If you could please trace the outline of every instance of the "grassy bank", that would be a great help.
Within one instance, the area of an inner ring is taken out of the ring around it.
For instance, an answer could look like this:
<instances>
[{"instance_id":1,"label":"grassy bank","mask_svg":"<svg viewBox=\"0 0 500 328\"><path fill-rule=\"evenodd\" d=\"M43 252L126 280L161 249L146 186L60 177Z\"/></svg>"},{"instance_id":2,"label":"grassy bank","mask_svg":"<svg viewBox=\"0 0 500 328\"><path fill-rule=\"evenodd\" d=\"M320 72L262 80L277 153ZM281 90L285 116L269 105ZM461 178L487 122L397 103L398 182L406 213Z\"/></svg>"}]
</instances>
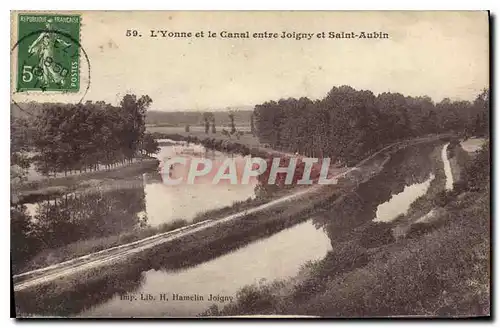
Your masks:
<instances>
[{"instance_id":1,"label":"grassy bank","mask_svg":"<svg viewBox=\"0 0 500 328\"><path fill-rule=\"evenodd\" d=\"M128 232L117 235L113 235L99 238L93 238L80 240L58 248L45 249L39 253L22 268L18 273L34 270L96 252L117 246L129 243L161 233L171 231L188 225L189 223L185 220L180 219L165 223L157 227L149 227Z\"/></svg>"},{"instance_id":2,"label":"grassy bank","mask_svg":"<svg viewBox=\"0 0 500 328\"><path fill-rule=\"evenodd\" d=\"M471 159L473 156L466 151L458 141L451 142L448 150L448 155L450 162L450 164L454 181L458 182L462 180L463 169Z\"/></svg>"},{"instance_id":3,"label":"grassy bank","mask_svg":"<svg viewBox=\"0 0 500 328\"><path fill-rule=\"evenodd\" d=\"M437 145L430 155L431 166L434 178L430 183L429 187L426 193L415 200L410 206L407 212L401 215L392 222L394 233L397 238L408 233L415 228L415 223L426 215L432 210L439 206L436 200L445 189L446 177L444 170L444 163L442 157L442 147L446 144L444 143Z\"/></svg>"},{"instance_id":4,"label":"grassy bank","mask_svg":"<svg viewBox=\"0 0 500 328\"><path fill-rule=\"evenodd\" d=\"M335 186L325 186L313 193L307 195L299 201L291 201L255 214L248 215L241 219L209 228L192 235L187 235L176 241L166 243L128 258L126 263L111 263L107 266L63 278L58 281L36 286L16 293L17 307L18 311L23 314L38 313L50 314L57 313L71 314L78 313L89 304L102 303L117 293L127 293L132 291L140 285L141 272L146 269L169 270L176 270L196 265L230 252L255 240L269 236L303 221L309 219L328 204L344 202L343 194L353 192L357 185L376 175L388 161L389 154L382 154L369 162L363 164L363 176L359 179L351 180L347 179ZM73 303L69 309L66 301L77 298L82 301ZM99 290L99 300L90 291ZM213 211L207 215L221 214L217 211ZM248 202L244 202L237 206L245 206ZM122 278L126 283L122 284L118 283Z\"/></svg>"},{"instance_id":5,"label":"grassy bank","mask_svg":"<svg viewBox=\"0 0 500 328\"><path fill-rule=\"evenodd\" d=\"M222 308L212 307L203 315L302 314L333 317L414 315L419 316L478 316L490 314L490 200L489 177L479 174L479 170L489 171L489 166L469 163L463 169L468 189L451 193L432 222L400 239L387 238L386 229L359 230L352 233L352 238L335 245L324 259L306 264L297 277L267 284L246 286L237 293L237 302ZM435 203L431 196L420 199L420 206L430 206ZM366 239L379 240L374 244L366 243ZM480 157L482 161L488 159L487 155Z\"/></svg>"},{"instance_id":6,"label":"grassy bank","mask_svg":"<svg viewBox=\"0 0 500 328\"><path fill-rule=\"evenodd\" d=\"M266 237L310 218L316 208L320 207L322 202L330 202L338 198L338 193L332 189L327 192L309 195L300 202L295 202L247 216L240 220L236 220L200 231L195 234L185 236L178 240L166 243L138 254L133 255L125 262L110 263L106 266L83 272L28 289L16 292L16 306L18 313L26 315L35 313L40 314L75 314L90 304L102 303L117 293L124 293L129 292L140 285L141 272L146 268L161 270L175 270L196 265L235 250L255 240ZM78 302L71 302L70 299L78 299Z\"/></svg>"},{"instance_id":7,"label":"grassy bank","mask_svg":"<svg viewBox=\"0 0 500 328\"><path fill-rule=\"evenodd\" d=\"M439 219L446 221L441 227L416 238L406 239L375 249L368 249L352 241L338 245L323 260L305 265L302 274L303 278L278 282L263 286L248 286L239 291L237 302L222 309L213 308L205 315L280 314L302 314L339 317L359 316L420 315L424 316L457 315L489 315L489 307L489 194L466 195L462 202L450 206L447 213Z\"/></svg>"},{"instance_id":8,"label":"grassy bank","mask_svg":"<svg viewBox=\"0 0 500 328\"><path fill-rule=\"evenodd\" d=\"M179 219L153 227L137 228L131 231L103 237L83 239L57 248L49 248L42 251L35 256L25 265L15 271L16 274L41 268L113 247L129 243L162 233L167 232L199 222L207 220L216 220L266 203L290 193L288 189L276 190L276 192L266 197L258 198L249 198L243 201L236 201L232 205L216 209L198 213L192 220Z\"/></svg>"},{"instance_id":9,"label":"grassy bank","mask_svg":"<svg viewBox=\"0 0 500 328\"><path fill-rule=\"evenodd\" d=\"M107 170L90 172L85 172L81 174L64 177L49 178L41 180L23 183L12 186L11 195L11 204L33 203L38 201L45 200L49 197L55 197L84 188L90 187L106 179L126 179L131 177L156 168L159 162L154 158L149 158L141 161L135 162L128 165Z\"/></svg>"},{"instance_id":10,"label":"grassy bank","mask_svg":"<svg viewBox=\"0 0 500 328\"><path fill-rule=\"evenodd\" d=\"M45 249L38 254L19 270L16 273L24 272L40 268L109 248L135 241L161 233L166 232L201 221L218 219L263 204L290 193L288 189L281 189L263 198L250 199L240 202L236 202L232 205L198 214L194 219L189 222L187 220L181 219L155 227L150 227L143 229L138 229L117 235L81 240L56 248ZM381 153L362 164L354 177L341 179L337 185L330 187L338 192L343 193L351 192L359 184L368 180L377 174L389 160L390 154L404 148L406 144L395 147L389 151ZM310 208L315 205L302 198L297 206L305 205ZM307 186L302 186L302 188L307 188ZM282 208L277 205L277 209ZM323 198L320 194L318 197Z\"/></svg>"}]
</instances>

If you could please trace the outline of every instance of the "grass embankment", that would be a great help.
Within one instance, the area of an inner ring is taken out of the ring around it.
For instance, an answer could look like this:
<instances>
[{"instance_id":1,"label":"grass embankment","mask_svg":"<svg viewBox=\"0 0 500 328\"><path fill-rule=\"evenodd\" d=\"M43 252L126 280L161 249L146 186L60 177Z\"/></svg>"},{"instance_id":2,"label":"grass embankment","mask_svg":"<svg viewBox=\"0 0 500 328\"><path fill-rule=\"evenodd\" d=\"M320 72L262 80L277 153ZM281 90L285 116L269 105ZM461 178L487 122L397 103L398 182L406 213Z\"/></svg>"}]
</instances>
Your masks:
<instances>
[{"instance_id":1,"label":"grass embankment","mask_svg":"<svg viewBox=\"0 0 500 328\"><path fill-rule=\"evenodd\" d=\"M141 282L141 272L148 269L174 270L199 264L227 253L258 239L263 238L308 219L327 204L343 201L341 195L354 190L357 184L367 180L381 170L388 159L388 154L374 158L371 168L366 162L363 167L366 174L355 182L344 181L334 186L325 186L316 192L307 195L299 201L291 201L256 214L248 215L241 219L222 224L156 247L131 256L126 263L110 263L110 265L83 272L28 289L16 292L16 307L19 315L41 314L48 315L68 315L80 312L91 304L102 303L118 293L126 293L139 287ZM208 214L216 214L216 210Z\"/></svg>"},{"instance_id":2,"label":"grass embankment","mask_svg":"<svg viewBox=\"0 0 500 328\"><path fill-rule=\"evenodd\" d=\"M120 234L103 237L80 240L58 248L52 248L43 250L27 263L19 273L30 271L76 258L113 247L118 246L132 242L161 233L171 231L188 225L187 220L179 219L171 222L165 223L159 226L140 229Z\"/></svg>"},{"instance_id":3,"label":"grass embankment","mask_svg":"<svg viewBox=\"0 0 500 328\"><path fill-rule=\"evenodd\" d=\"M340 317L417 315L418 316L466 316L489 315L490 311L490 193L488 176L477 174L477 168L487 173L488 165L471 165L467 162L468 171L474 171L466 176L479 176L479 182L466 182L467 190L449 192L440 210L432 221L424 224L425 228L411 231L403 238L396 239L386 238L385 229L372 229L369 236L365 230L352 234L353 238L336 244L324 259L306 264L297 277L268 284L246 286L238 292L236 302L221 309L214 306L203 315L297 314ZM420 199L420 206L437 206L431 196ZM374 244L366 243L366 239L379 240ZM431 195L436 191L429 189Z\"/></svg>"},{"instance_id":4,"label":"grass embankment","mask_svg":"<svg viewBox=\"0 0 500 328\"><path fill-rule=\"evenodd\" d=\"M213 308L205 314L225 315L244 314L301 314L337 317L415 315L433 316L448 315L454 316L489 315L489 292L489 193L465 195L459 203L451 204L440 219L446 221L442 226L417 238L403 239L378 249L368 249L361 246L355 241L345 242L335 247L323 260L309 264L303 268L302 279L279 281L269 285L244 287L237 295L238 302L220 310Z\"/></svg>"},{"instance_id":5,"label":"grass embankment","mask_svg":"<svg viewBox=\"0 0 500 328\"><path fill-rule=\"evenodd\" d=\"M429 187L426 193L418 198L411 204L406 213L402 214L395 219L392 223L394 227L394 233L397 238L408 233L410 229L417 230L421 223L417 222L425 216L429 214L429 219L432 219L430 214L434 214L435 212L429 213L434 209L436 209L436 197L445 190L446 178L447 180L444 169L444 163L442 157L442 149L445 143L436 146L430 155L431 167L431 171L434 175L434 179L430 183Z\"/></svg>"},{"instance_id":6,"label":"grass embankment","mask_svg":"<svg viewBox=\"0 0 500 328\"><path fill-rule=\"evenodd\" d=\"M450 163L451 168L453 177L453 180L457 182L462 180L462 173L463 169L466 165L472 158L474 154L469 154L461 145L461 144L457 142L453 142L449 144L448 152L448 156Z\"/></svg>"},{"instance_id":7,"label":"grass embankment","mask_svg":"<svg viewBox=\"0 0 500 328\"><path fill-rule=\"evenodd\" d=\"M355 189L357 184L364 182L381 170L390 157L382 154L370 162L363 165L364 176L355 181L345 180L334 186L325 186L316 192L307 195L299 201L291 201L255 214L245 216L244 218L216 226L159 246L131 256L126 263L111 263L110 265L83 272L25 290L16 293L16 307L20 315L41 314L49 315L53 314L66 315L78 313L90 305L104 302L118 293L128 293L139 287L141 282L141 272L148 269L174 270L199 264L227 253L258 239L263 238L308 219L327 204L343 201L342 195ZM221 214L219 209L208 214ZM248 202L241 202L244 207ZM69 301L76 298L78 302Z\"/></svg>"},{"instance_id":8,"label":"grass embankment","mask_svg":"<svg viewBox=\"0 0 500 328\"><path fill-rule=\"evenodd\" d=\"M154 235L170 231L202 221L219 219L266 203L285 195L291 191L283 189L277 191L268 197L262 198L249 198L243 201L236 201L232 205L216 209L198 213L192 220L178 219L153 227L141 228L131 231L122 233L118 235L114 235L103 237L80 240L64 246L43 250L27 263L18 273L34 270L96 252L117 246L143 239Z\"/></svg>"},{"instance_id":9,"label":"grass embankment","mask_svg":"<svg viewBox=\"0 0 500 328\"><path fill-rule=\"evenodd\" d=\"M252 208L266 203L290 193L291 189L281 189L265 197L236 202L229 206L200 213L191 221L180 219L154 227L145 228L110 236L82 240L54 249L47 249L42 251L33 258L16 273L20 273L44 267L117 246L132 242L158 234L174 230L198 222L211 219L214 220ZM390 158L390 153L394 152L405 147L401 145L385 153L381 153L371 159L363 164L355 179L342 179L336 186L332 186L333 189L343 193L351 192L356 185L369 179L378 173L384 166ZM299 204L306 204L308 208L315 206L303 198ZM298 186L301 188L308 188L308 186ZM298 190L297 186L294 191ZM241 232L245 233L246 229Z\"/></svg>"},{"instance_id":10,"label":"grass embankment","mask_svg":"<svg viewBox=\"0 0 500 328\"><path fill-rule=\"evenodd\" d=\"M40 314L65 314L76 313L82 310L85 305L104 302L117 293L130 292L128 281L131 277L147 268L174 270L199 264L227 253L245 245L252 241L265 237L310 218L316 208L322 207L320 203L334 201L338 196L338 192L330 188L329 191L306 196L301 202L291 202L246 217L240 220L236 220L200 231L194 234L185 236L178 240L166 243L132 256L128 258L126 263L110 263L106 266L82 272L48 283L24 290L16 292L16 307L19 315ZM89 294L89 290L99 290L98 301L95 294ZM78 299L80 302L67 306L71 299ZM127 284L117 283L123 279ZM135 277L134 281L140 281L139 277Z\"/></svg>"},{"instance_id":11,"label":"grass embankment","mask_svg":"<svg viewBox=\"0 0 500 328\"><path fill-rule=\"evenodd\" d=\"M49 197L55 197L63 195L67 193L94 186L107 179L126 179L130 177L155 168L158 166L159 161L154 158L150 158L135 162L128 165L101 171L85 172L81 174L64 177L65 176L51 178L23 183L12 186L11 204L24 203L30 203L45 200Z\"/></svg>"},{"instance_id":12,"label":"grass embankment","mask_svg":"<svg viewBox=\"0 0 500 328\"><path fill-rule=\"evenodd\" d=\"M201 213L192 220L179 219L173 222L166 223L156 227L150 227L143 229L139 229L121 234L82 240L54 249L43 250L17 272L24 272L54 264L88 254L142 239L157 234L166 232L198 222L210 219L218 219L265 203L290 193L291 189L283 188L259 198L234 203L230 206ZM17 198L26 201L46 200L48 196L57 197L75 191L82 191L90 188L94 188L104 181L97 179L105 177L108 186L121 184L124 180L109 181L109 179L135 175L150 166L155 168L158 163L155 158L154 162L148 163L146 161L137 163L133 166L105 172L92 172L92 174L55 179L48 179L48 183L56 184L61 182L66 185L60 186L48 186L39 190L23 193ZM236 143L231 143L231 150L237 152L244 152L249 150L246 146ZM185 136L177 135L162 136L178 140L185 140Z\"/></svg>"}]
</instances>

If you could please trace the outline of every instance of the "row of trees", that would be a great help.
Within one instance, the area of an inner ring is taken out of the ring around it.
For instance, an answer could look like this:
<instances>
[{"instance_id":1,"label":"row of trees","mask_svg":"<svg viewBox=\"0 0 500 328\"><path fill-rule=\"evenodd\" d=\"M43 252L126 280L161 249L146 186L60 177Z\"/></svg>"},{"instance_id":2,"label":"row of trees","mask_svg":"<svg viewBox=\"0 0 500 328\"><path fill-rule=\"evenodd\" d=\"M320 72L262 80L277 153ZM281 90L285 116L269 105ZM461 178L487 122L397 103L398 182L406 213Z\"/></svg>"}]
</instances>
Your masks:
<instances>
[{"instance_id":1,"label":"row of trees","mask_svg":"<svg viewBox=\"0 0 500 328\"><path fill-rule=\"evenodd\" d=\"M336 158L342 162L348 162L361 159L373 149L398 140L429 134L455 131L466 136L487 134L489 126L489 90L484 90L473 102L465 101L451 101L447 98L436 104L428 97L411 97L396 93L383 93L376 96L370 91L356 90L349 86L333 87L324 99L313 101L305 97L297 99L292 98L266 102L255 107L254 112L256 134L261 142L269 144L273 148L296 152L310 156Z\"/></svg>"},{"instance_id":2,"label":"row of trees","mask_svg":"<svg viewBox=\"0 0 500 328\"><path fill-rule=\"evenodd\" d=\"M49 106L43 106L37 114L29 119L29 125L33 136L30 147L37 154L33 159L38 171L45 175L61 172L95 170L101 165L108 167L129 161L140 154L150 154L155 153L159 150L158 145L152 137L145 133L145 119L146 111L152 101L148 95L138 98L134 95L124 95L119 107L101 102L93 103L89 101L84 104L53 104ZM26 147L27 143L13 141L14 145L24 145L19 147ZM15 164L26 164L16 158ZM21 151L16 151L14 156L20 156Z\"/></svg>"},{"instance_id":3,"label":"row of trees","mask_svg":"<svg viewBox=\"0 0 500 328\"><path fill-rule=\"evenodd\" d=\"M10 140L11 150L10 154L11 172L11 180L25 180L25 171L30 167L31 163L28 153L30 146L30 136L29 134L30 128L27 120L22 118L11 118L11 129Z\"/></svg>"}]
</instances>

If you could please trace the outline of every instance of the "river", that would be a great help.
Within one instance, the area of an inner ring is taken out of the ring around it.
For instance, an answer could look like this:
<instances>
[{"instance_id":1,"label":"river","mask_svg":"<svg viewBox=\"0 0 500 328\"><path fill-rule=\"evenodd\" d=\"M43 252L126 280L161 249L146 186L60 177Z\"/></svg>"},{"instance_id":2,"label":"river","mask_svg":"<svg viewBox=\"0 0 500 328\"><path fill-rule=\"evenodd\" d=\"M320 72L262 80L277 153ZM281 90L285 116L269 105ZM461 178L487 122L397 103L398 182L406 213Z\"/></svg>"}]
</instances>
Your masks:
<instances>
[{"instance_id":1,"label":"river","mask_svg":"<svg viewBox=\"0 0 500 328\"><path fill-rule=\"evenodd\" d=\"M145 204L150 226L155 226L172 221L176 219L184 219L189 222L199 213L223 207L229 206L238 201L242 201L255 197L255 184L238 184L234 185L226 184L192 184L168 185L157 179L146 179L144 188L145 196ZM189 158L195 156L201 156L209 159L222 161L227 155L220 152L206 149L200 145L188 145L183 142L175 142L167 139L161 140L161 142L172 142L171 146L161 146L159 152L156 156L161 162L160 167L163 167L163 162L168 158L179 156L183 156ZM238 159L243 159L243 156L233 155ZM181 167L177 166L172 169L181 169Z\"/></svg>"},{"instance_id":2,"label":"river","mask_svg":"<svg viewBox=\"0 0 500 328\"><path fill-rule=\"evenodd\" d=\"M207 248L181 262L174 264L154 256L147 256L133 263L125 263L114 268L116 273L93 279L91 283L76 284L73 290L62 295L45 297L44 302L34 306L29 300L23 300L26 313L49 314L46 308L57 309L58 314L96 317L117 316L129 317L172 316L195 316L207 309L212 304L222 306L235 299L238 290L245 285L295 276L306 262L321 259L341 240L347 236L346 232L371 222L389 222L407 211L410 204L427 191L435 175L431 154L438 147L442 147L442 142L409 147L394 154L377 176L359 185L356 190L342 196L341 200L327 204L317 213L292 227L254 239L242 239L227 243L222 250ZM229 200L221 201L219 191L196 191L196 198L190 200L189 192L180 190L181 196L157 182L147 182L143 190L145 207L150 223L157 224L180 216L191 217L200 209L191 209L189 205L202 200L206 210L216 208L253 195L249 189L242 191ZM173 300L175 294L182 297L192 297L191 301ZM210 295L223 297L224 302L210 300ZM168 252L169 247L158 248L157 253ZM154 299L140 301L141 297L147 298L151 295ZM163 149L159 156L171 151ZM160 300L161 294L170 300ZM217 152L214 156L225 156ZM131 301L135 296L139 299Z\"/></svg>"},{"instance_id":3,"label":"river","mask_svg":"<svg viewBox=\"0 0 500 328\"><path fill-rule=\"evenodd\" d=\"M125 232L135 225L137 220L147 218L147 224L154 227L180 219L190 222L199 214L231 205L235 202L244 201L255 197L255 183L233 185L229 184L222 184L168 185L162 182L161 176L157 171L143 174L143 177L137 176L116 188L111 188L111 191L104 191L98 188L77 194L73 193L37 204L25 203L26 211L33 219L38 215L43 217L48 214L53 215L62 213L61 208L65 208L69 213L78 212L80 216L97 221L105 225L110 216L124 214L123 220L116 225L115 233ZM156 158L160 160L160 167L164 166L163 161L169 157L180 156L189 158L202 156L209 159L222 161L228 156L220 152L206 149L202 146L167 140L160 141L170 141L173 145L161 146ZM102 211L96 211L97 204L104 204ZM237 159L243 159L243 156L233 155ZM89 237L96 237L101 235L97 234Z\"/></svg>"}]
</instances>

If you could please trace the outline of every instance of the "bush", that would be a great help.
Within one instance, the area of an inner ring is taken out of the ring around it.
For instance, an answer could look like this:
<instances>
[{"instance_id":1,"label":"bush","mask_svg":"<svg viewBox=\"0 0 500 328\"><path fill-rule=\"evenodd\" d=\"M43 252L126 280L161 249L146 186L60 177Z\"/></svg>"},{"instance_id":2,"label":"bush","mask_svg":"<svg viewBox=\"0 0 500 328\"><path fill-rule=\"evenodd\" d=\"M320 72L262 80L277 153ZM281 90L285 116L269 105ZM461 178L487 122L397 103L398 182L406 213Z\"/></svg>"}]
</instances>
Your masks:
<instances>
[{"instance_id":1,"label":"bush","mask_svg":"<svg viewBox=\"0 0 500 328\"><path fill-rule=\"evenodd\" d=\"M442 190L436 194L436 198L434 200L434 205L438 207L443 207L445 206L456 197L456 193L453 191Z\"/></svg>"},{"instance_id":2,"label":"bush","mask_svg":"<svg viewBox=\"0 0 500 328\"><path fill-rule=\"evenodd\" d=\"M406 235L406 238L410 239L419 237L436 229L444 224L444 222L442 221L436 221L432 222L419 222L412 224L409 230Z\"/></svg>"},{"instance_id":3,"label":"bush","mask_svg":"<svg viewBox=\"0 0 500 328\"><path fill-rule=\"evenodd\" d=\"M393 243L395 239L392 232L391 224L387 223L378 223L370 222L367 226L362 232L359 241L361 246L367 248L372 248L381 246L386 244Z\"/></svg>"}]
</instances>

